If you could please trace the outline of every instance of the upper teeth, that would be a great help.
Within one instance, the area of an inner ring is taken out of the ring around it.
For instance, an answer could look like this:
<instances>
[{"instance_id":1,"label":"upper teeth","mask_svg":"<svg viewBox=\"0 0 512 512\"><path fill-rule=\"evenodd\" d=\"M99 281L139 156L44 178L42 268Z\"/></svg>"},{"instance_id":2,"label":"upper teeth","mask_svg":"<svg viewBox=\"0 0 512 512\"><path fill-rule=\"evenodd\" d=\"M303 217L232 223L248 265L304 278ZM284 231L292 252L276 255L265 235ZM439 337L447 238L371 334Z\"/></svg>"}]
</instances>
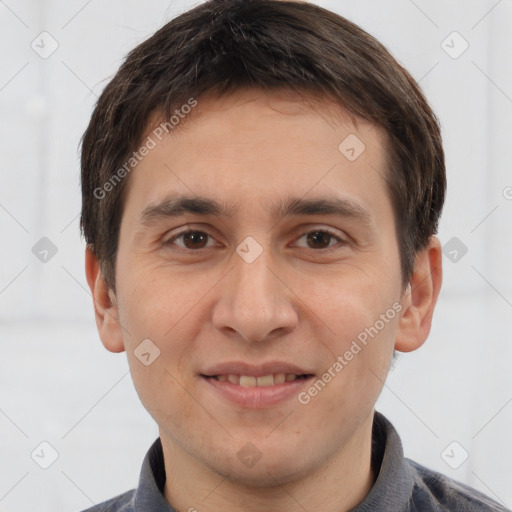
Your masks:
<instances>
[{"instance_id":1,"label":"upper teeth","mask_svg":"<svg viewBox=\"0 0 512 512\"><path fill-rule=\"evenodd\" d=\"M245 375L229 374L215 376L218 380L223 382L227 381L231 383L245 387L267 387L293 381L297 378L297 374L276 373L258 377Z\"/></svg>"}]
</instances>

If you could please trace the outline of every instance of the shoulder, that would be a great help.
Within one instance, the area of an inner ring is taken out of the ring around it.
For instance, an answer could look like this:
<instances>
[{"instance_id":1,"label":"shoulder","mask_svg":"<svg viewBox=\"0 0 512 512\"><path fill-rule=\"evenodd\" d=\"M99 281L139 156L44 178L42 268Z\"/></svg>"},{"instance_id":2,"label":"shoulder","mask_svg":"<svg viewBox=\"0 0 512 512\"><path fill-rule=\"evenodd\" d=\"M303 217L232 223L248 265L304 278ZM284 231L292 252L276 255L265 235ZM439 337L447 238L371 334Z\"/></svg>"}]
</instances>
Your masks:
<instances>
[{"instance_id":1,"label":"shoulder","mask_svg":"<svg viewBox=\"0 0 512 512\"><path fill-rule=\"evenodd\" d=\"M134 505L133 501L135 492L136 491L132 490L124 493L115 497L104 502L93 506L83 511L84 512L134 512Z\"/></svg>"},{"instance_id":2,"label":"shoulder","mask_svg":"<svg viewBox=\"0 0 512 512\"><path fill-rule=\"evenodd\" d=\"M509 510L484 494L468 486L442 474L425 467L409 459L405 459L414 477L414 487L411 495L408 511L423 511L430 510L442 512L450 512L456 510L460 512L510 512Z\"/></svg>"}]
</instances>

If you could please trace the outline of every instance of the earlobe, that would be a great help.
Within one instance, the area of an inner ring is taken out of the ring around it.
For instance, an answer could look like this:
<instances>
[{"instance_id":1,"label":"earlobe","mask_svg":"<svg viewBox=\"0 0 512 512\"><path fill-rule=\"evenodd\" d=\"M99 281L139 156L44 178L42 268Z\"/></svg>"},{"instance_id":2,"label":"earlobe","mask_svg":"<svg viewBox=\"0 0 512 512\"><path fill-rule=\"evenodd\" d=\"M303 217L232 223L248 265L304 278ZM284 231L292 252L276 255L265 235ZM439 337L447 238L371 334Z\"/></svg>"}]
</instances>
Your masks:
<instances>
[{"instance_id":1,"label":"earlobe","mask_svg":"<svg viewBox=\"0 0 512 512\"><path fill-rule=\"evenodd\" d=\"M414 272L410 282L402 297L402 310L395 345L395 349L402 352L408 352L418 349L425 341L430 333L432 318L442 283L442 253L440 241L433 235L427 247L416 255Z\"/></svg>"},{"instance_id":2,"label":"earlobe","mask_svg":"<svg viewBox=\"0 0 512 512\"><path fill-rule=\"evenodd\" d=\"M93 299L96 323L101 340L106 349L112 352L120 352L124 351L124 343L122 335L122 329L119 322L118 307L115 294L107 285L101 273L99 262L91 247L86 247L85 262L85 270L87 280Z\"/></svg>"}]
</instances>

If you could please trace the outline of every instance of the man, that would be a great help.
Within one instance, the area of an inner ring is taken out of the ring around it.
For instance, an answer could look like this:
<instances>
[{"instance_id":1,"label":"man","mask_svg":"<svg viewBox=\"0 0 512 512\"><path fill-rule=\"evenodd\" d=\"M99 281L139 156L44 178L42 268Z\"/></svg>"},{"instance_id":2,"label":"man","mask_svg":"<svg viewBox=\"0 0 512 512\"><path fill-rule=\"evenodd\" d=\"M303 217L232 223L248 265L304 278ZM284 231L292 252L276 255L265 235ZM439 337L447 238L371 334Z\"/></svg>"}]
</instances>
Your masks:
<instances>
[{"instance_id":1,"label":"man","mask_svg":"<svg viewBox=\"0 0 512 512\"><path fill-rule=\"evenodd\" d=\"M374 407L384 383L395 350L406 352L419 348L427 338L442 279L440 243L435 236L445 194L444 158L438 122L413 79L376 40L347 20L309 3L268 0L212 0L182 14L132 51L100 97L82 142L82 229L87 243L86 276L93 295L97 325L104 346L112 352L126 351L138 396L159 427L160 436L144 459L139 487L90 510L135 511L414 511L497 511L506 509L482 494L404 458L398 433Z\"/></svg>"}]
</instances>

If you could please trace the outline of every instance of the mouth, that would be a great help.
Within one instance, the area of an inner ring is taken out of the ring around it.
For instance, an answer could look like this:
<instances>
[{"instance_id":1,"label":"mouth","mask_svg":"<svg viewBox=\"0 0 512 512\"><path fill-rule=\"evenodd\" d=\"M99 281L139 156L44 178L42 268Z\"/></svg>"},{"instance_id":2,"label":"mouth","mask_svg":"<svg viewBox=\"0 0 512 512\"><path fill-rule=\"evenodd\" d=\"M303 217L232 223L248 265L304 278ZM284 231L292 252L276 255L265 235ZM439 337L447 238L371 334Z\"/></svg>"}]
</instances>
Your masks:
<instances>
[{"instance_id":1,"label":"mouth","mask_svg":"<svg viewBox=\"0 0 512 512\"><path fill-rule=\"evenodd\" d=\"M233 374L234 373L215 375L212 376L202 375L202 377L213 379L220 382L228 382L234 385L248 388L261 387L270 387L302 379L306 379L313 376L310 374L302 374L298 375L293 373L285 373L282 372L278 373L260 376Z\"/></svg>"},{"instance_id":2,"label":"mouth","mask_svg":"<svg viewBox=\"0 0 512 512\"><path fill-rule=\"evenodd\" d=\"M245 408L262 408L274 406L282 402L296 397L303 387L309 384L315 375L301 368L284 364L271 364L256 366L251 366L243 363L235 364L218 365L200 374L201 380L208 386L206 389L208 393L213 393L214 397Z\"/></svg>"}]
</instances>

